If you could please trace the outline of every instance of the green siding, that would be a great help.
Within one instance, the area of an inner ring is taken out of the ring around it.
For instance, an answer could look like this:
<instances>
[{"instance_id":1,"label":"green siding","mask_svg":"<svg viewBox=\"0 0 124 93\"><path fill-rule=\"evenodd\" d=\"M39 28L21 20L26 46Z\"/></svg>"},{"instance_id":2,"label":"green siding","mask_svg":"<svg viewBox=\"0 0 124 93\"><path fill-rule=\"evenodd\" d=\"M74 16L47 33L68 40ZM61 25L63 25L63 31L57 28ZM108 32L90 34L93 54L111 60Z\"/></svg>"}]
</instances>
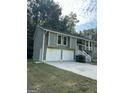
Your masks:
<instances>
[{"instance_id":1,"label":"green siding","mask_svg":"<svg viewBox=\"0 0 124 93\"><path fill-rule=\"evenodd\" d=\"M48 36L48 47L53 47L63 49L76 49L77 43L77 39L72 37L66 36L67 38L67 45L63 45L63 39L64 35L61 35L62 37L62 44L58 44L58 35L59 35L61 34L56 35L58 34L50 32Z\"/></svg>"},{"instance_id":2,"label":"green siding","mask_svg":"<svg viewBox=\"0 0 124 93\"><path fill-rule=\"evenodd\" d=\"M49 43L48 41L48 46L53 47L57 47L57 34L55 33L51 33L50 31L49 35L49 39L48 37Z\"/></svg>"},{"instance_id":3,"label":"green siding","mask_svg":"<svg viewBox=\"0 0 124 93\"><path fill-rule=\"evenodd\" d=\"M35 60L39 60L40 52L42 47L43 37L44 31L40 29L37 28L36 32L35 33L34 41L33 54L33 59ZM42 58L42 55L41 56Z\"/></svg>"},{"instance_id":4,"label":"green siding","mask_svg":"<svg viewBox=\"0 0 124 93\"><path fill-rule=\"evenodd\" d=\"M70 48L75 49L76 49L77 43L77 39L72 37L70 37Z\"/></svg>"}]
</instances>

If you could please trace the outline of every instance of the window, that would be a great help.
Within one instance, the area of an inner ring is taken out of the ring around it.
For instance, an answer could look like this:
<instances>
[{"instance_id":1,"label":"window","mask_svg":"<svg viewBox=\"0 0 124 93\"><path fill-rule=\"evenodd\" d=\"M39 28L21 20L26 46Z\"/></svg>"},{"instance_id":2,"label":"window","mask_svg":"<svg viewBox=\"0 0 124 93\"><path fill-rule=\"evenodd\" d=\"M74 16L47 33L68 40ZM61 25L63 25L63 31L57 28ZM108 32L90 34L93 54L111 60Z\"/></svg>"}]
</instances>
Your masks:
<instances>
[{"instance_id":1,"label":"window","mask_svg":"<svg viewBox=\"0 0 124 93\"><path fill-rule=\"evenodd\" d=\"M82 44L82 42L80 38L79 40L78 38L77 43Z\"/></svg>"},{"instance_id":2,"label":"window","mask_svg":"<svg viewBox=\"0 0 124 93\"><path fill-rule=\"evenodd\" d=\"M67 40L68 38L66 36L58 35L58 44L61 45L67 45Z\"/></svg>"},{"instance_id":3,"label":"window","mask_svg":"<svg viewBox=\"0 0 124 93\"><path fill-rule=\"evenodd\" d=\"M82 40L82 44L85 45L85 40Z\"/></svg>"},{"instance_id":4,"label":"window","mask_svg":"<svg viewBox=\"0 0 124 93\"><path fill-rule=\"evenodd\" d=\"M67 37L63 37L63 44L66 45L67 43Z\"/></svg>"},{"instance_id":5,"label":"window","mask_svg":"<svg viewBox=\"0 0 124 93\"><path fill-rule=\"evenodd\" d=\"M88 42L87 40L86 45L88 48Z\"/></svg>"},{"instance_id":6,"label":"window","mask_svg":"<svg viewBox=\"0 0 124 93\"><path fill-rule=\"evenodd\" d=\"M92 47L92 42L90 42L90 47Z\"/></svg>"},{"instance_id":7,"label":"window","mask_svg":"<svg viewBox=\"0 0 124 93\"><path fill-rule=\"evenodd\" d=\"M59 34L58 39L58 44L61 44L61 36Z\"/></svg>"}]
</instances>

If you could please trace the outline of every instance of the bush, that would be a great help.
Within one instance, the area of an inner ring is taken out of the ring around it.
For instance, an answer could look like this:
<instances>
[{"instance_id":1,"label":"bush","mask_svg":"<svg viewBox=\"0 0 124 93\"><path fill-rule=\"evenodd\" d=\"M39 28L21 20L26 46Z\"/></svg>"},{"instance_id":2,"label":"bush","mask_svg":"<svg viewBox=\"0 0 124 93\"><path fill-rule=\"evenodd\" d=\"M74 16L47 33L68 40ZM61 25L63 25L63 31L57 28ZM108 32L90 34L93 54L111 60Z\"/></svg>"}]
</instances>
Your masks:
<instances>
[{"instance_id":1,"label":"bush","mask_svg":"<svg viewBox=\"0 0 124 93\"><path fill-rule=\"evenodd\" d=\"M32 59L33 57L33 50L31 49L27 49L27 57L28 59Z\"/></svg>"},{"instance_id":2,"label":"bush","mask_svg":"<svg viewBox=\"0 0 124 93\"><path fill-rule=\"evenodd\" d=\"M90 61L94 64L97 64L97 59L92 59L92 61Z\"/></svg>"},{"instance_id":3,"label":"bush","mask_svg":"<svg viewBox=\"0 0 124 93\"><path fill-rule=\"evenodd\" d=\"M77 55L76 57L76 61L79 62L85 63L86 62L85 57L86 56L81 55Z\"/></svg>"}]
</instances>

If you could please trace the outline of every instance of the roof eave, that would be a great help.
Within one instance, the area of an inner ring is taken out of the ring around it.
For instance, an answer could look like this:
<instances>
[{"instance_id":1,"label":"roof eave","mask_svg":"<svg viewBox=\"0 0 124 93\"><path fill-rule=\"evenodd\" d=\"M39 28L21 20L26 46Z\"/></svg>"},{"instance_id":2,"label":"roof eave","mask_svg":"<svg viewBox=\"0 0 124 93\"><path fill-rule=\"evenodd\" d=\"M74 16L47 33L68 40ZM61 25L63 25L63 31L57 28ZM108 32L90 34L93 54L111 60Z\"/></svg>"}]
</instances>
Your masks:
<instances>
[{"instance_id":1,"label":"roof eave","mask_svg":"<svg viewBox=\"0 0 124 93\"><path fill-rule=\"evenodd\" d=\"M71 35L60 32L59 32L52 30L46 29L42 27L39 27L42 29L46 31L47 31L59 34L64 34L62 35L69 36L75 38L81 39L89 41L96 42L96 41L89 39L88 39L81 37Z\"/></svg>"}]
</instances>

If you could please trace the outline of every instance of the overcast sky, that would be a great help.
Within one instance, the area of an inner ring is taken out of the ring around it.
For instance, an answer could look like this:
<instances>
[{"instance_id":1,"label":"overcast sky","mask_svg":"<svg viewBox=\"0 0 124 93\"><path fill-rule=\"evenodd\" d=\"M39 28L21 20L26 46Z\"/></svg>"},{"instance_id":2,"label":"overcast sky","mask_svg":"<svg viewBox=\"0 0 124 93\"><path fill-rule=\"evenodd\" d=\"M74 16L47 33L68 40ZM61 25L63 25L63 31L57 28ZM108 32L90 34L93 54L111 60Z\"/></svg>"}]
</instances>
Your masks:
<instances>
[{"instance_id":1,"label":"overcast sky","mask_svg":"<svg viewBox=\"0 0 124 93\"><path fill-rule=\"evenodd\" d=\"M67 15L71 13L69 12L73 12L77 14L77 19L81 22L77 23L77 24L75 28L76 28L76 31L78 31L86 29L95 28L96 26L97 19L96 16L97 5L95 4L97 3L96 0L54 0L54 1L59 3L59 4L62 8L62 13L63 15Z\"/></svg>"}]
</instances>

